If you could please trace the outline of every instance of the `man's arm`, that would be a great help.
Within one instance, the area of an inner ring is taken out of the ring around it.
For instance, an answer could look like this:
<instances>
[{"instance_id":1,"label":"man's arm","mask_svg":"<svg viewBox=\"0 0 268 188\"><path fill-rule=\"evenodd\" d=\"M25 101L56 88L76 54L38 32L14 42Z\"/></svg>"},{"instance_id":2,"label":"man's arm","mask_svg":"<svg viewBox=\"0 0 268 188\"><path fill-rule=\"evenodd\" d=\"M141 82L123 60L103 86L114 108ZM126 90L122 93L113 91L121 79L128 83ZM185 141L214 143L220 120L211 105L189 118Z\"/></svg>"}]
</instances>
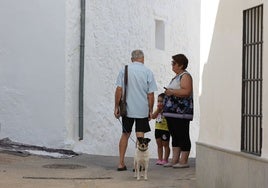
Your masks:
<instances>
[{"instance_id":1,"label":"man's arm","mask_svg":"<svg viewBox=\"0 0 268 188\"><path fill-rule=\"evenodd\" d=\"M153 109L154 101L154 92L150 93L147 94L147 95L149 110L149 120L153 119L152 118Z\"/></svg>"},{"instance_id":2,"label":"man's arm","mask_svg":"<svg viewBox=\"0 0 268 188\"><path fill-rule=\"evenodd\" d=\"M119 118L120 117L119 104L122 94L122 87L117 86L115 93L115 99L114 110L114 114L116 118Z\"/></svg>"},{"instance_id":3,"label":"man's arm","mask_svg":"<svg viewBox=\"0 0 268 188\"><path fill-rule=\"evenodd\" d=\"M161 113L162 109L161 111L158 107L152 114L152 119L156 119L159 113Z\"/></svg>"}]
</instances>

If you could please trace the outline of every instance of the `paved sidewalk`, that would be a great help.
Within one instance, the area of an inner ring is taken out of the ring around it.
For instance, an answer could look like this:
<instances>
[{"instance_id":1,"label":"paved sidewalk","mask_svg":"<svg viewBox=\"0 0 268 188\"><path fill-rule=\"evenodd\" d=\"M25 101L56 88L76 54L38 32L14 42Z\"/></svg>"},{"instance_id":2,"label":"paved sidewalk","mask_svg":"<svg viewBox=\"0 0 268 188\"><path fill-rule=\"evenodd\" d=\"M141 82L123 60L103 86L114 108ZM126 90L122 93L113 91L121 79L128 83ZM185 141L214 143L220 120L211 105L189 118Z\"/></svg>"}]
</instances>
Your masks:
<instances>
[{"instance_id":1,"label":"paved sidewalk","mask_svg":"<svg viewBox=\"0 0 268 188\"><path fill-rule=\"evenodd\" d=\"M146 181L142 179L138 181L134 178L132 170L133 158L126 158L126 163L129 170L120 172L116 171L118 157L92 155L84 154L69 158L63 159L31 155L25 156L16 155L4 152L0 152L0 187L4 188L81 188L132 188L194 188L196 183L195 170L195 159L190 159L190 168L181 169L165 168L161 166L155 165L156 159L150 159L148 176L148 180Z\"/></svg>"}]
</instances>

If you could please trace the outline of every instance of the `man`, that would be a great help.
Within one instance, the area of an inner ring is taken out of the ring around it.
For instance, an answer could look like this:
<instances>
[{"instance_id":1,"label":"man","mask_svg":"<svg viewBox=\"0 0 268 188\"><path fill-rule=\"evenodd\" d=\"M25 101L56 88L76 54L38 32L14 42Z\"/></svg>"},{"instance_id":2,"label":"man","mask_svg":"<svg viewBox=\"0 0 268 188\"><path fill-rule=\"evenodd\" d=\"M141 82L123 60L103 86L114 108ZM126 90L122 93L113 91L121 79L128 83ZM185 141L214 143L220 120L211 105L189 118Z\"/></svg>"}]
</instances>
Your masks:
<instances>
[{"instance_id":1,"label":"man","mask_svg":"<svg viewBox=\"0 0 268 188\"><path fill-rule=\"evenodd\" d=\"M154 101L154 92L158 89L152 71L145 66L144 65L144 53L140 50L134 50L131 55L131 59L132 63L128 67L128 78L126 99L127 105L127 116L122 117L122 134L119 143L119 155L120 161L117 170L122 171L127 170L124 160L125 154L127 147L129 138L131 134L132 128L135 121L135 127L136 137L144 137L144 133L149 132L150 130L149 121L152 116ZM120 118L119 103L120 99L123 97L124 75L124 68L119 73L116 82L115 101L114 114L116 118Z\"/></svg>"}]
</instances>

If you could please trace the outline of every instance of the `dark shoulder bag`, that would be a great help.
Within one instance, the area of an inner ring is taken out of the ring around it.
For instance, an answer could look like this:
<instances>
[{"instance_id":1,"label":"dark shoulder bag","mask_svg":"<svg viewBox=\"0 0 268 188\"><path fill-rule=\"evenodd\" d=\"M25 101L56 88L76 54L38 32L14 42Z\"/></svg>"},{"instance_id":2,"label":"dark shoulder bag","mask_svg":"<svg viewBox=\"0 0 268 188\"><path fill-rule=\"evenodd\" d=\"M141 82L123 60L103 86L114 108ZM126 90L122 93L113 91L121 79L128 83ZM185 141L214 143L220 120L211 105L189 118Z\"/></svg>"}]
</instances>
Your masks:
<instances>
[{"instance_id":1,"label":"dark shoulder bag","mask_svg":"<svg viewBox=\"0 0 268 188\"><path fill-rule=\"evenodd\" d=\"M164 116L169 117L184 119L193 120L193 111L194 113L193 104L193 97L192 95L188 97L184 97L168 96L166 95L164 99L164 105L163 112ZM181 75L179 79L181 79L182 75Z\"/></svg>"},{"instance_id":2,"label":"dark shoulder bag","mask_svg":"<svg viewBox=\"0 0 268 188\"><path fill-rule=\"evenodd\" d=\"M122 97L119 104L120 108L120 116L124 117L125 116L127 115L127 110L126 95L127 86L128 78L128 67L126 64L125 68L124 81L124 91L123 100Z\"/></svg>"}]
</instances>

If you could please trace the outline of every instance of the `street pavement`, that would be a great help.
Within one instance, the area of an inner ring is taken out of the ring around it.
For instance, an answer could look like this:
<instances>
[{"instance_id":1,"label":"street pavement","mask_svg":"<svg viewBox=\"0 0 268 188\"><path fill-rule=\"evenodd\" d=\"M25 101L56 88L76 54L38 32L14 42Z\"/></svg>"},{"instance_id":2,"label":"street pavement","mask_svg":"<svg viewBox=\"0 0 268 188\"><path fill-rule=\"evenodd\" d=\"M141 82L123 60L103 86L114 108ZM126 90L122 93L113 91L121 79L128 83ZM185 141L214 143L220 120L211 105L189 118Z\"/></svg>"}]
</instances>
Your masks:
<instances>
[{"instance_id":1,"label":"street pavement","mask_svg":"<svg viewBox=\"0 0 268 188\"><path fill-rule=\"evenodd\" d=\"M105 156L84 154L80 154L76 156L67 158L55 158L37 155L24 155L19 153L13 152L0 151L0 188L195 188L196 181L195 168L195 159L192 158L189 160L190 168L178 169L171 168L155 165L156 159L150 159L150 161L147 181L142 178L138 182L133 176L133 158L129 157L126 158L127 171L117 171L118 157L110 156Z\"/></svg>"}]
</instances>

